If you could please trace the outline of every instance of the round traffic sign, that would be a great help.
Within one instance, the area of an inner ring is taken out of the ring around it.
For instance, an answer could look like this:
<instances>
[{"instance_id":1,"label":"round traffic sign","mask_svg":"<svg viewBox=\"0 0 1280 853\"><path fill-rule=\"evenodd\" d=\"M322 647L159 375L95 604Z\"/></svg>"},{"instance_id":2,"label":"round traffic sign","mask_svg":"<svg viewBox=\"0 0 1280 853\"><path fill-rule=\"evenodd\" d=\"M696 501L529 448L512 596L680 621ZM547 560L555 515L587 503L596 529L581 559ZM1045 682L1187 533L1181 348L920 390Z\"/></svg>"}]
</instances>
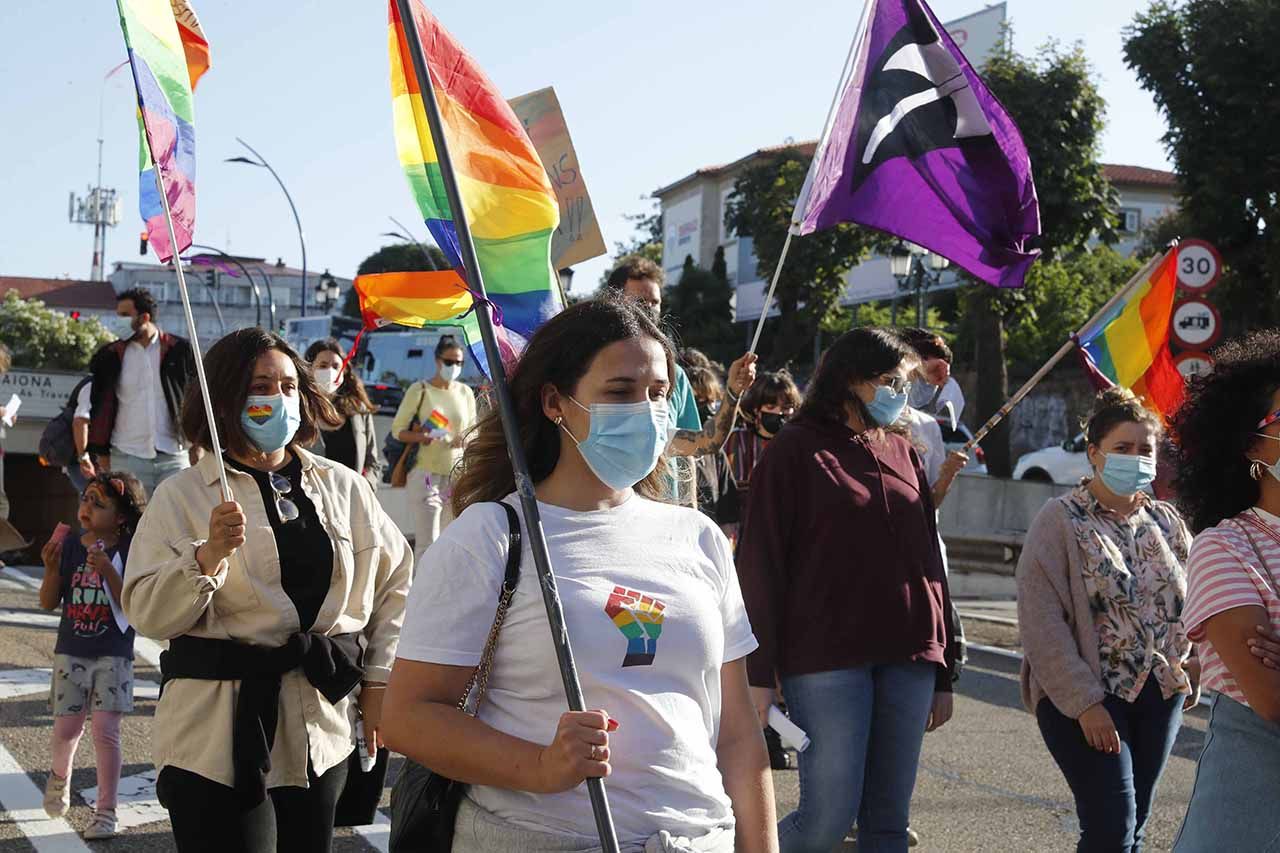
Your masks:
<instances>
[{"instance_id":1,"label":"round traffic sign","mask_svg":"<svg viewBox=\"0 0 1280 853\"><path fill-rule=\"evenodd\" d=\"M1182 353L1174 359L1175 366L1185 379L1189 380L1195 376L1207 374L1211 369L1214 363L1213 357L1206 353L1193 351Z\"/></svg>"},{"instance_id":2,"label":"round traffic sign","mask_svg":"<svg viewBox=\"0 0 1280 853\"><path fill-rule=\"evenodd\" d=\"M1208 242L1197 239L1189 239L1180 242L1178 248L1177 276L1179 285L1186 289L1199 293L1207 292L1218 283L1222 269L1222 259L1216 248Z\"/></svg>"},{"instance_id":3,"label":"round traffic sign","mask_svg":"<svg viewBox=\"0 0 1280 853\"><path fill-rule=\"evenodd\" d=\"M1178 302L1174 307L1171 324L1171 332L1175 341L1184 348L1194 350L1203 350L1213 345L1222 334L1222 323L1221 316L1216 307L1201 298L1191 298Z\"/></svg>"}]
</instances>

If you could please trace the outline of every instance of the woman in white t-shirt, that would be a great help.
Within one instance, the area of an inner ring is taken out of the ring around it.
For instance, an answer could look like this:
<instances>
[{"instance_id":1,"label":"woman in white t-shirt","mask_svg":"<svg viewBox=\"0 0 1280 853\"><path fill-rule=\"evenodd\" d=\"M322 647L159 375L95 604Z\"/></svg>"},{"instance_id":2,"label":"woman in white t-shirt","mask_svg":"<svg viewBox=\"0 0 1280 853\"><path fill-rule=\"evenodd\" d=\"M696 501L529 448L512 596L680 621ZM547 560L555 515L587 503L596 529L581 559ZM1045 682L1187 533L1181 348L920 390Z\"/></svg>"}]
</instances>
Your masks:
<instances>
[{"instance_id":1,"label":"woman in white t-shirt","mask_svg":"<svg viewBox=\"0 0 1280 853\"><path fill-rule=\"evenodd\" d=\"M541 592L526 543L519 584L499 637L487 692L474 719L454 708L485 645L506 563L508 517L493 501L515 502L513 475L497 413L490 414L475 431L454 484L455 521L431 547L414 585L386 701L382 730L389 746L470 787L456 822L454 853L599 849L585 778L609 776L608 796L623 851L697 850L712 853L776 851L775 814L767 755L748 691L744 658L757 647L745 612L728 542L712 521L695 510L663 503L663 452L670 434L667 406L674 363L670 344L647 316L623 300L608 299L577 304L547 321L531 339L509 382L584 694L592 712L568 713Z\"/></svg>"}]
</instances>

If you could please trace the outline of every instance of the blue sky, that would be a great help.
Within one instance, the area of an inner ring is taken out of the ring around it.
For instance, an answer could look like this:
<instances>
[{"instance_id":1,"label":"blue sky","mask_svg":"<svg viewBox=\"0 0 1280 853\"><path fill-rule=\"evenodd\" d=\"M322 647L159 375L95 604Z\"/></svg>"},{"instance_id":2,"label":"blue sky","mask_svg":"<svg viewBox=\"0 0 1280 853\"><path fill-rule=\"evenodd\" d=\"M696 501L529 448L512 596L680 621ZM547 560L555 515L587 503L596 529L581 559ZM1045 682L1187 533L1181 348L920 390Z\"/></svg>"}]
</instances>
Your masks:
<instances>
[{"instance_id":1,"label":"blue sky","mask_svg":"<svg viewBox=\"0 0 1280 853\"><path fill-rule=\"evenodd\" d=\"M622 215L649 209L642 196L704 165L728 162L756 148L818 135L862 4L854 0L657 0L643 3L562 0L557 4L439 0L428 5L481 63L508 98L551 84L557 89L608 246L630 234ZM242 254L300 262L297 237L286 202L266 171L222 161L241 152L234 138L241 135L273 163L293 193L306 232L309 267L351 276L360 260L383 243L392 215L426 236L395 157L391 133L385 4L374 0L318 0L302 3L194 0L213 48L213 65L197 92L198 240ZM4 2L0 30L8 36L0 60L0 163L0 275L89 277L92 229L67 222L68 193L84 191L94 178L100 97L104 108L104 184L122 192L126 218L108 237L108 262L141 260L137 253L137 142L131 79L125 70L103 85L103 75L125 57L114 2L40 3ZM1164 168L1163 122L1121 57L1121 32L1147 0L1009 0L1016 49L1027 54L1050 38L1084 44L1110 106L1104 160ZM933 0L942 21L981 9L981 0ZM574 291L593 288L606 261L580 265Z\"/></svg>"}]
</instances>

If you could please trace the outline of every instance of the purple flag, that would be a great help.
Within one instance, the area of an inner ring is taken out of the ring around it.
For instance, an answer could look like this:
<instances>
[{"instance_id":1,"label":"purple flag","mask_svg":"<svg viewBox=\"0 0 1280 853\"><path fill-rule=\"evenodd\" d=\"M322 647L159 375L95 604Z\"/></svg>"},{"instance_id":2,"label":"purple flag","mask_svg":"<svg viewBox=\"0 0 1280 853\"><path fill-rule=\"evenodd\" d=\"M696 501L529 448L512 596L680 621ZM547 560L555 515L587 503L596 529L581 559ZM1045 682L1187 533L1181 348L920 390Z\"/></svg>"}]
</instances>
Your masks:
<instances>
[{"instance_id":1,"label":"purple flag","mask_svg":"<svg viewBox=\"0 0 1280 853\"><path fill-rule=\"evenodd\" d=\"M870 0L867 27L855 51L853 69L826 137L821 141L798 204L793 229L802 235L848 221L894 234L940 254L982 280L999 287L1021 287L1028 267L1040 253L1029 245L1040 233L1039 209L1027 151L1017 127L922 0Z\"/></svg>"}]
</instances>

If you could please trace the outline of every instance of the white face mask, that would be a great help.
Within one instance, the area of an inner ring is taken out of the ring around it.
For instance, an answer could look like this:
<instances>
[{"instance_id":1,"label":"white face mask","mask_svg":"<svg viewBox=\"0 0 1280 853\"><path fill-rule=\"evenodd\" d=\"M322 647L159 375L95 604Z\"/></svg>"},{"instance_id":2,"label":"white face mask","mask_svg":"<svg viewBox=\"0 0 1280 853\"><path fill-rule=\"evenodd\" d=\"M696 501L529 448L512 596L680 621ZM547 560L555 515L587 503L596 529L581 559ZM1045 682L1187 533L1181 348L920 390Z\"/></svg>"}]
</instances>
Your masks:
<instances>
[{"instance_id":1,"label":"white face mask","mask_svg":"<svg viewBox=\"0 0 1280 853\"><path fill-rule=\"evenodd\" d=\"M462 369L462 365L454 365L442 364L439 371L441 377L446 381L451 382L455 380L460 376Z\"/></svg>"},{"instance_id":2,"label":"white face mask","mask_svg":"<svg viewBox=\"0 0 1280 853\"><path fill-rule=\"evenodd\" d=\"M313 370L313 376L321 391L327 395L331 395L335 393L341 382L342 378L342 372L340 368L322 367Z\"/></svg>"}]
</instances>

